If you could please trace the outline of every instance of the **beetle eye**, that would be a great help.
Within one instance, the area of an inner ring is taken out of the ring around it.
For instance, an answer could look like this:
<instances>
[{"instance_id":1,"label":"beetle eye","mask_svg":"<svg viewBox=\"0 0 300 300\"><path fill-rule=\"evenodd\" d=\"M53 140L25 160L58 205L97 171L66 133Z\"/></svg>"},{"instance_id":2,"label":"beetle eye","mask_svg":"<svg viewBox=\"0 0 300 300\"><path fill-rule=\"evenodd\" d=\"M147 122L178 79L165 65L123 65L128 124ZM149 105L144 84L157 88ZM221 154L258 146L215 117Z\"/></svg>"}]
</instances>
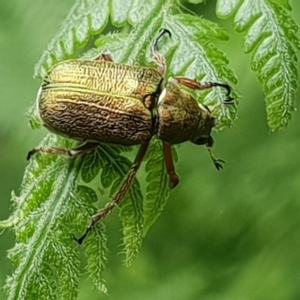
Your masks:
<instances>
[{"instance_id":1,"label":"beetle eye","mask_svg":"<svg viewBox=\"0 0 300 300\"><path fill-rule=\"evenodd\" d=\"M207 144L208 140L208 138L200 137L202 138L199 138L195 141L193 142L197 145L203 145Z\"/></svg>"},{"instance_id":2,"label":"beetle eye","mask_svg":"<svg viewBox=\"0 0 300 300\"><path fill-rule=\"evenodd\" d=\"M209 147L213 147L214 143L214 141L212 137L210 135L207 140L207 146Z\"/></svg>"},{"instance_id":3,"label":"beetle eye","mask_svg":"<svg viewBox=\"0 0 300 300\"><path fill-rule=\"evenodd\" d=\"M214 141L212 137L210 136L208 137L201 137L194 141L193 142L194 144L199 145L206 145L208 147L213 147L214 143Z\"/></svg>"}]
</instances>

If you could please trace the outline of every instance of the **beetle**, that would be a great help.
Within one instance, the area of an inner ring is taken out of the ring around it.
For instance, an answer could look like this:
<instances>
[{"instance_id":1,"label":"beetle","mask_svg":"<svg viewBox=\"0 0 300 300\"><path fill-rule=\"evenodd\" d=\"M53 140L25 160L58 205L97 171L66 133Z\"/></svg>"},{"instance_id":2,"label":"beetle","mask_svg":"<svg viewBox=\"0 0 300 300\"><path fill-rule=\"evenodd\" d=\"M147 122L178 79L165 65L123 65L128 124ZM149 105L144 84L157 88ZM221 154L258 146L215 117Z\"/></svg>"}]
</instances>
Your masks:
<instances>
[{"instance_id":1,"label":"beetle","mask_svg":"<svg viewBox=\"0 0 300 300\"><path fill-rule=\"evenodd\" d=\"M71 149L55 147L41 147L32 149L28 154L27 159L36 153L41 152L74 157L92 150L103 143L126 145L140 145L137 155L128 173L119 190L111 201L93 217L83 236L76 240L81 244L93 226L113 210L125 197L147 152L151 140L154 135L162 141L164 158L167 172L169 176L172 188L180 182L173 163L171 146L188 141L198 145L205 145L209 151L210 156L218 170L222 168L223 161L214 157L211 151L213 140L210 134L212 129L217 123L217 119L213 115L213 109L198 103L196 99L180 86L196 90L202 90L217 87L223 88L227 91L226 98L223 103L230 104L234 102L230 96L231 90L229 85L216 82L202 82L184 77L173 77L166 80L166 59L158 50L158 43L166 33L171 37L171 32L167 29L161 29L151 47L151 55L156 67L133 66L114 62L110 53L104 53L93 60L72 59L57 63L50 69L44 78L37 97L37 105L40 117L44 126L54 133L83 142L78 147Z\"/></svg>"}]
</instances>

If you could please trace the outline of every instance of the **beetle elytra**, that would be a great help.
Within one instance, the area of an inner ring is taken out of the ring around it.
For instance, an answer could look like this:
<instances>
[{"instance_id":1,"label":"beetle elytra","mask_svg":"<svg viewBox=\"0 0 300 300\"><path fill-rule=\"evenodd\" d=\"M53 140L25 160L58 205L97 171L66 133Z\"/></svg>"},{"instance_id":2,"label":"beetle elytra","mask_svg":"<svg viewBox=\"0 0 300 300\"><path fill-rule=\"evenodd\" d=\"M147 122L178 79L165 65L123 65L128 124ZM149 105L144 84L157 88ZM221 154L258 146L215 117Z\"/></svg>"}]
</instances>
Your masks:
<instances>
[{"instance_id":1,"label":"beetle elytra","mask_svg":"<svg viewBox=\"0 0 300 300\"><path fill-rule=\"evenodd\" d=\"M168 29L161 29L151 47L152 58L157 67L151 67L131 66L114 62L111 55L107 52L101 55L94 60L82 60L76 59L59 62L50 69L44 79L37 98L37 103L40 117L45 127L58 134L83 142L80 146L70 149L55 147L45 147L35 148L28 153L28 160L34 153L42 152L60 155L63 154L73 157L92 150L103 143L126 145L141 145L131 168L117 193L111 201L93 217L85 233L77 242L82 243L90 230L119 204L127 193L146 154L152 137L156 136L162 141L165 166L173 188L180 182L173 163L171 146L188 141L198 145L205 145L217 169L221 169L223 161L214 157L211 151L213 140L210 134L217 121L213 114L213 109L198 103L191 94L179 87L183 86L196 90L202 90L217 87L224 88L227 92L227 97L223 103L230 104L234 101L230 96L230 87L226 84L214 82L202 82L184 77L175 77L165 80L166 68L166 61L164 56L158 52L158 44L164 34L172 35Z\"/></svg>"}]
</instances>

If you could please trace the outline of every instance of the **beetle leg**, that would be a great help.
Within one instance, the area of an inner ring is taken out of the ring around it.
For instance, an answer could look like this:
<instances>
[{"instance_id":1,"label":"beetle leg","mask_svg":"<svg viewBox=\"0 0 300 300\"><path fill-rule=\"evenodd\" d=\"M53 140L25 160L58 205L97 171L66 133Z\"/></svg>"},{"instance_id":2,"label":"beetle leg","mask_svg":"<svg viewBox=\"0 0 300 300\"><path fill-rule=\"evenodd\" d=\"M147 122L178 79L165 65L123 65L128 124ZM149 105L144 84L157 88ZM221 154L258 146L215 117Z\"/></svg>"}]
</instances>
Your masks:
<instances>
[{"instance_id":1,"label":"beetle leg","mask_svg":"<svg viewBox=\"0 0 300 300\"><path fill-rule=\"evenodd\" d=\"M225 89L226 89L227 93L226 95L227 97L224 101L225 104L231 104L233 103L233 99L234 98L230 97L231 91L231 89L229 85L216 82L200 82L196 80L188 79L190 78L183 77L177 76L179 77L174 77L174 78L178 83L183 85L189 88L197 90L202 90L209 89L213 87L221 87Z\"/></svg>"},{"instance_id":2,"label":"beetle leg","mask_svg":"<svg viewBox=\"0 0 300 300\"><path fill-rule=\"evenodd\" d=\"M133 164L121 186L119 190L111 202L110 202L102 209L98 213L92 217L90 224L87 228L84 234L79 238L74 239L81 245L85 239L94 226L113 210L116 206L120 204L126 195L130 188L136 176L136 174L141 165L142 162L147 152L149 146L149 142L143 143L140 147L136 157Z\"/></svg>"},{"instance_id":3,"label":"beetle leg","mask_svg":"<svg viewBox=\"0 0 300 300\"><path fill-rule=\"evenodd\" d=\"M164 34L168 34L171 38L171 33L169 30L162 28L159 33L159 34L154 41L151 48L151 54L153 61L157 64L158 70L163 76L164 77L166 72L166 60L164 56L158 52L158 43ZM157 89L154 93L145 95L143 99L143 102L146 108L147 108L152 111L156 104L156 102L161 91L164 82L164 78L163 78L162 78L157 87Z\"/></svg>"},{"instance_id":4,"label":"beetle leg","mask_svg":"<svg viewBox=\"0 0 300 300\"><path fill-rule=\"evenodd\" d=\"M214 144L214 140L213 140L212 136L209 136L206 141L205 144L205 145L214 164L217 169L218 170L219 170L223 169L223 165L221 164L225 164L225 162L224 160L215 158L215 157L212 152L212 148Z\"/></svg>"},{"instance_id":5,"label":"beetle leg","mask_svg":"<svg viewBox=\"0 0 300 300\"><path fill-rule=\"evenodd\" d=\"M210 157L212 160L214 164L217 169L218 170L219 170L223 169L223 165L221 165L225 163L225 161L224 160L215 158L215 157L212 152L212 149L208 146L207 145L207 149L209 153Z\"/></svg>"},{"instance_id":6,"label":"beetle leg","mask_svg":"<svg viewBox=\"0 0 300 300\"><path fill-rule=\"evenodd\" d=\"M179 178L175 171L175 169L172 154L172 150L171 145L165 142L163 142L163 150L165 163L167 171L168 174L171 182L172 188L173 188L178 185L179 181Z\"/></svg>"},{"instance_id":7,"label":"beetle leg","mask_svg":"<svg viewBox=\"0 0 300 300\"><path fill-rule=\"evenodd\" d=\"M171 37L171 32L168 30L164 28L162 28L159 33L159 34L155 40L154 41L151 48L151 54L153 61L157 64L159 72L164 76L165 76L166 70L166 60L164 56L158 52L158 43L164 34L168 33L167 34Z\"/></svg>"},{"instance_id":8,"label":"beetle leg","mask_svg":"<svg viewBox=\"0 0 300 300\"><path fill-rule=\"evenodd\" d=\"M108 61L113 62L113 58L110 52L108 51L106 52L105 52L96 57L95 60L102 61Z\"/></svg>"},{"instance_id":9,"label":"beetle leg","mask_svg":"<svg viewBox=\"0 0 300 300\"><path fill-rule=\"evenodd\" d=\"M58 147L43 147L35 148L28 152L27 156L27 160L28 160L36 153L42 152L47 153L59 155L67 155L71 157L75 157L76 156L92 150L97 147L100 144L98 143L87 142L75 148L71 149L62 148Z\"/></svg>"}]
</instances>

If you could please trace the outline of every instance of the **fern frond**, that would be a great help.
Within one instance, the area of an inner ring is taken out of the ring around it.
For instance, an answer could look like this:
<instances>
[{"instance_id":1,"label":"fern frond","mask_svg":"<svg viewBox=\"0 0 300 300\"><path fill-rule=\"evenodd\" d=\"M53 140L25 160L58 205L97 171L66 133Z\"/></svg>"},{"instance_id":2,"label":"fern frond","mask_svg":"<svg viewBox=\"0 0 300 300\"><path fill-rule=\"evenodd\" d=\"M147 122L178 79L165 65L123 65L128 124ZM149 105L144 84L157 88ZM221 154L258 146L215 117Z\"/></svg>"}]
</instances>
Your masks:
<instances>
[{"instance_id":1,"label":"fern frond","mask_svg":"<svg viewBox=\"0 0 300 300\"><path fill-rule=\"evenodd\" d=\"M90 278L97 290L106 294L107 294L107 290L103 273L105 269L107 260L107 253L108 251L106 243L107 243L107 239L105 226L102 222L100 225L96 227L91 234L91 236L84 245L86 255L88 259L87 262L87 267L88 273Z\"/></svg>"},{"instance_id":2,"label":"fern frond","mask_svg":"<svg viewBox=\"0 0 300 300\"><path fill-rule=\"evenodd\" d=\"M212 42L213 38L224 40L228 39L227 33L216 24L202 18L190 15L182 14L169 16L165 21L166 26L173 29L173 38L176 42L171 62L168 71L175 75L184 74L190 78L196 78L201 81L228 82L230 85L238 83L236 76L228 66L228 60L225 54L220 50L216 48ZM235 102L235 106L228 106L222 105L219 111L219 117L222 127L230 127L236 117L236 107L238 103L238 96L234 93ZM205 92L197 93L197 98L203 98L202 102L208 105L214 105L223 101L225 96L223 89L215 89Z\"/></svg>"},{"instance_id":3,"label":"fern frond","mask_svg":"<svg viewBox=\"0 0 300 300\"><path fill-rule=\"evenodd\" d=\"M199 4L204 2L207 0L188 0L189 3L195 4Z\"/></svg>"},{"instance_id":4,"label":"fern frond","mask_svg":"<svg viewBox=\"0 0 300 300\"><path fill-rule=\"evenodd\" d=\"M67 218L69 212L69 206L73 207L72 203L74 200L72 195L79 168L79 160L67 160L57 157L46 157L44 156L30 163L25 173L21 193L18 199L15 203L16 207L11 222L15 229L16 237L16 246L10 251L10 256L17 266L12 279L7 281L6 289L9 295L8 299L32 299L37 298L39 292L44 293L48 296L43 299L53 299L55 288L55 276L59 277L62 290L64 295L77 293L78 287L73 285L78 281L79 268L78 270L79 261L77 252L72 244L72 239L69 239L65 244L60 244L61 223L58 221L62 218ZM62 141L55 136L49 134L43 142L50 143L61 143ZM53 261L57 262L61 261L60 271L62 270L61 276L56 273ZM36 291L36 285L41 287L40 291ZM52 257L58 254L54 261ZM64 280L67 273L68 280Z\"/></svg>"},{"instance_id":5,"label":"fern frond","mask_svg":"<svg viewBox=\"0 0 300 300\"><path fill-rule=\"evenodd\" d=\"M109 16L113 25L118 26L129 24L133 26L138 25L143 31L147 30L148 25L155 25L155 30L149 27L149 32L157 32L159 25L162 21L156 23L157 20L161 20L162 15L170 4L160 0L155 0L150 3L132 0L128 1L113 0L110 5L109 0L77 0L75 4L63 23L60 31L51 41L36 64L35 68L34 77L43 77L50 66L61 60L78 56L78 51L85 46L93 35L100 34L105 29ZM131 55L135 60L138 53L132 53ZM145 41L141 40L140 42L144 45ZM147 36L145 31L141 34Z\"/></svg>"},{"instance_id":6,"label":"fern frond","mask_svg":"<svg viewBox=\"0 0 300 300\"><path fill-rule=\"evenodd\" d=\"M297 56L294 49L300 49L300 44L297 36L298 26L284 7L290 8L288 1L247 0L243 1L230 1L218 0L217 12L220 17L228 17L235 14L234 21L235 29L239 32L245 32L245 41L244 45L246 53L253 53L251 59L252 69L256 71L266 97L266 101L269 127L272 131L277 130L287 125L292 113L295 109L295 100L298 83L297 62Z\"/></svg>"},{"instance_id":7,"label":"fern frond","mask_svg":"<svg viewBox=\"0 0 300 300\"><path fill-rule=\"evenodd\" d=\"M61 295L61 299L76 299L78 295L78 291L79 271L80 262L78 252L74 245L74 241L70 240L68 244L64 241L60 242L57 236L53 235L50 243L51 247L49 252L50 256L48 259L48 264L51 268L52 272L57 276L53 277L59 282L59 286L57 288L57 294ZM56 287L57 283L53 280L52 285L48 284L48 285ZM36 295L38 299L41 291L37 291ZM33 281L33 288L35 288L36 283ZM27 299L35 299L29 297ZM45 262L47 260L44 258ZM41 269L41 274L43 271ZM40 286L39 284L36 286Z\"/></svg>"},{"instance_id":8,"label":"fern frond","mask_svg":"<svg viewBox=\"0 0 300 300\"><path fill-rule=\"evenodd\" d=\"M163 210L167 202L168 197L170 193L171 187L169 178L166 172L164 159L162 153L162 145L161 141L156 140L152 142L147 158L146 170L147 174L146 180L147 184L146 193L147 191L146 200L144 206L144 226L143 231L144 237L150 228L155 222Z\"/></svg>"},{"instance_id":9,"label":"fern frond","mask_svg":"<svg viewBox=\"0 0 300 300\"><path fill-rule=\"evenodd\" d=\"M34 77L43 76L48 68L55 63L63 59L75 57L76 51L79 47L86 45L90 37L91 36L102 31L107 23L109 15L109 0L88 0L84 1L78 0L63 23L60 31L52 40L37 63L35 67Z\"/></svg>"},{"instance_id":10,"label":"fern frond","mask_svg":"<svg viewBox=\"0 0 300 300\"><path fill-rule=\"evenodd\" d=\"M292 10L292 8L289 2L289 0L269 0L269 2L277 4L284 7L288 10Z\"/></svg>"},{"instance_id":11,"label":"fern frond","mask_svg":"<svg viewBox=\"0 0 300 300\"><path fill-rule=\"evenodd\" d=\"M22 300L34 297L38 299L55 299L59 297L72 300L77 297L78 289L79 267L78 248L71 235L81 235L89 223L90 217L98 211L95 205L97 201L102 204L115 194L133 162L127 158L127 152L133 148L127 147L102 145L95 150L76 159L39 154L33 158L26 169L21 188L20 196L11 195L16 207L12 215L7 221L0 223L1 227L14 227L17 243L8 255L16 267L12 277L8 278L6 286L8 298ZM188 15L173 15L178 9L175 1L156 0L143 2L135 0L130 1L112 0L109 5L107 0L78 0L58 34L51 42L36 66L35 74L40 75L57 61L71 57L77 57L80 50L94 34L99 35L107 26L109 17L114 26L126 26L123 32L103 35L95 42L99 48L85 55L96 55L108 49L116 61L131 64L150 65L149 50L154 37L161 27L167 27L173 32L173 39L162 48L162 53L170 53L169 62L169 75L184 75L202 80L236 82L236 77L229 67L225 54L215 47L209 37L226 40L227 34L216 25L203 19ZM153 141L146 166L147 176L147 200L145 204L138 180L135 180L125 200L120 204L119 215L122 223L125 264L129 265L137 254L142 243L143 237L162 211L170 191L169 180L165 172L160 142ZM105 227L101 223L86 240L85 251L88 257L87 269L94 284L98 290L106 292L105 282L103 277L107 256ZM40 145L74 147L76 143L50 134ZM216 89L211 93L203 93L204 103L214 104L223 100L224 96L220 89ZM235 109L222 108L221 113L223 124L230 126L237 115ZM104 191L99 193L99 181ZM132 26L134 30L128 31Z\"/></svg>"}]
</instances>

